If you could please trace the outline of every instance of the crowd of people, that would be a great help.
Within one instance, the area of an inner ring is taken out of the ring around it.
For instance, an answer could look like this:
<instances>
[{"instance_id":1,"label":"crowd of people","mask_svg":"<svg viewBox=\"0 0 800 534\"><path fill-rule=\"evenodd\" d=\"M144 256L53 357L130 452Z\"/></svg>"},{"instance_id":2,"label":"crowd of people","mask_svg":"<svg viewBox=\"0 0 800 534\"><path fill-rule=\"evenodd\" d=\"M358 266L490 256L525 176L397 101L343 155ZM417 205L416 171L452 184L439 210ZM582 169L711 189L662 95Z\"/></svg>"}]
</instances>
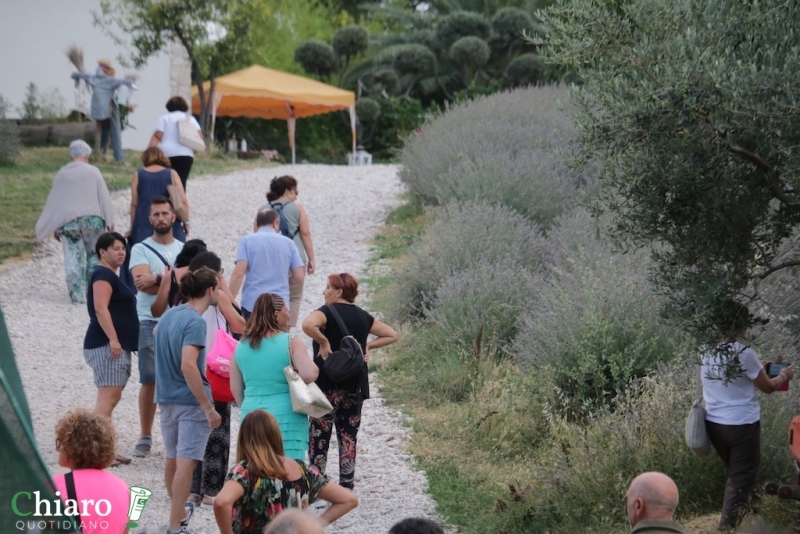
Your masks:
<instances>
[{"instance_id":1,"label":"crowd of people","mask_svg":"<svg viewBox=\"0 0 800 534\"><path fill-rule=\"evenodd\" d=\"M221 533L260 532L285 510L304 509L319 499L324 509L318 518L290 513L273 527L275 532L301 532L287 528L305 523L322 528L355 508L359 502L353 491L357 440L362 402L369 397L368 364L372 350L396 341L396 332L355 304L359 282L350 272L329 275L323 305L302 322L303 329L313 340L314 355L310 355L303 340L288 333L299 321L304 277L316 271L313 243L306 211L297 204L298 180L286 175L271 180L267 203L255 213L253 233L241 238L229 284L223 276L222 262L201 239L191 238L188 216L179 221L172 200L177 194L188 213L185 183L159 146L149 146L142 154L143 168L132 176L129 232L125 235L115 231L110 197L98 169L87 162L92 149L82 140L70 144L71 163L60 170L37 229L42 240L52 234L64 241L69 294L74 303L86 303L90 321L84 338L84 359L92 370L97 393L94 411L73 410L57 425L60 464L72 471L56 478L56 486L88 498L115 487L126 489L109 493L123 532L128 510L127 485L104 469L134 461L116 449L112 414L130 377L135 354L140 383L138 400L140 432L131 456L144 458L152 453L155 416L158 411L165 455L164 478L170 505L167 533L190 532L189 522L197 506L212 506ZM307 384L316 383L334 409L318 420L293 409L284 368L291 365ZM325 361L350 334L362 348L363 362L357 378L345 383L336 383L326 376ZM327 443L334 425L340 440L340 477L338 483L326 477ZM229 470L231 406L241 407L235 466ZM162 144L172 131L167 118L153 137ZM185 102L174 97L168 104L170 115L185 110ZM230 357L223 373L206 356ZM343 325L333 319L332 313L343 318Z\"/></svg>"},{"instance_id":2,"label":"crowd of people","mask_svg":"<svg viewBox=\"0 0 800 534\"><path fill-rule=\"evenodd\" d=\"M288 333L298 325L305 277L317 271L308 214L298 202L298 181L291 175L273 178L265 202L255 215L252 233L241 238L229 282L224 279L221 259L200 239L192 238L186 187L194 152L180 143L178 122L191 119L185 99L172 97L141 159L143 167L132 175L129 230L124 236L116 231L111 198L100 171L88 163L92 149L80 139L69 144L70 162L59 170L35 231L40 242L51 235L63 243L68 294L74 303L86 303L90 319L84 341L84 359L93 371L97 394L94 412L72 411L58 424L59 463L73 470L68 482L81 494L117 487L103 468L133 461L115 449L112 416L131 374L135 352L139 374L139 436L131 455L141 458L152 453L155 415L158 410L166 454L165 481L171 504L168 533L189 532L188 524L197 505L213 506L220 532L290 532L279 525L317 524L306 516L281 510L302 509L319 498L329 504L320 517L323 524L334 521L359 505L353 492L357 445L363 402L369 398L368 365L371 351L397 341L397 332L355 304L359 281L350 273L329 274L323 296L325 303L302 320L302 331L313 341L310 355L303 340ZM728 475L719 529L734 529L752 506L760 455L760 411L756 391L772 394L793 378L793 365L770 377L755 352L740 341L752 319L746 306L731 302L717 325L724 334L717 345L703 351L700 374L709 440L723 461ZM683 532L671 519L677 504L677 487L665 474L647 473L634 479L628 492L628 517L635 532ZM334 409L319 418L294 411L284 370L291 365L306 384L316 384ZM351 336L363 350L362 371L345 381L333 381L326 372L325 361ZM241 407L236 465L229 470L231 406ZM325 476L329 443L335 427L339 451L339 483ZM113 83L80 75L98 88ZM392 532L423 532L422 528L398 526ZM209 352L229 363L221 367L206 357ZM727 374L726 360L735 359L737 373Z\"/></svg>"}]
</instances>

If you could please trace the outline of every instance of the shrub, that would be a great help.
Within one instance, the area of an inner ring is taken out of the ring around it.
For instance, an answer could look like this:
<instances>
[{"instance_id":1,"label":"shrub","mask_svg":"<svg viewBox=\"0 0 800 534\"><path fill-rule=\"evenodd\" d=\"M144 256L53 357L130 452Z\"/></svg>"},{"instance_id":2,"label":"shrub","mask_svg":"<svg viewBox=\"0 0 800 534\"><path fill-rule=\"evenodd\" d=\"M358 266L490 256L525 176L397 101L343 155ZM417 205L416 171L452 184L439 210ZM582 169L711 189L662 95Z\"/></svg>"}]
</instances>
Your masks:
<instances>
[{"instance_id":1,"label":"shrub","mask_svg":"<svg viewBox=\"0 0 800 534\"><path fill-rule=\"evenodd\" d=\"M505 7L498 10L491 19L492 36L490 42L494 48L503 51L513 51L521 47L524 43L522 36L524 31L531 32L536 28L532 18L529 13L521 9L514 7Z\"/></svg>"},{"instance_id":2,"label":"shrub","mask_svg":"<svg viewBox=\"0 0 800 534\"><path fill-rule=\"evenodd\" d=\"M519 315L527 310L536 289L526 265L503 263L481 263L453 273L441 281L425 312L426 318L441 328L448 340L464 347L471 347L481 339L483 343L496 346L503 352L515 337Z\"/></svg>"},{"instance_id":3,"label":"shrub","mask_svg":"<svg viewBox=\"0 0 800 534\"><path fill-rule=\"evenodd\" d=\"M511 61L506 68L505 74L512 86L522 86L536 84L545 79L545 67L543 63L537 55L528 53L521 55Z\"/></svg>"},{"instance_id":4,"label":"shrub","mask_svg":"<svg viewBox=\"0 0 800 534\"><path fill-rule=\"evenodd\" d=\"M463 37L474 36L484 40L488 39L490 35L490 26L487 20L481 15L476 13L464 11L457 11L441 17L436 27L436 38L440 45L445 49L449 49L451 45Z\"/></svg>"},{"instance_id":5,"label":"shrub","mask_svg":"<svg viewBox=\"0 0 800 534\"><path fill-rule=\"evenodd\" d=\"M357 25L350 25L338 29L334 34L332 41L332 47L338 56L342 56L348 59L351 57L363 52L368 48L368 31Z\"/></svg>"},{"instance_id":6,"label":"shrub","mask_svg":"<svg viewBox=\"0 0 800 534\"><path fill-rule=\"evenodd\" d=\"M439 49L439 44L436 38L436 33L432 30L425 29L423 30L417 30L413 31L408 34L408 42L424 45L432 51Z\"/></svg>"},{"instance_id":7,"label":"shrub","mask_svg":"<svg viewBox=\"0 0 800 534\"><path fill-rule=\"evenodd\" d=\"M13 163L21 150L22 146L18 126L12 121L6 120L6 114L11 108L10 104L0 94L0 165L8 165Z\"/></svg>"},{"instance_id":8,"label":"shrub","mask_svg":"<svg viewBox=\"0 0 800 534\"><path fill-rule=\"evenodd\" d=\"M563 407L568 415L583 416L585 409L607 402L634 377L641 377L658 363L672 359L683 347L684 337L680 331L661 322L658 311L660 297L654 292L648 279L649 259L644 251L621 254L614 252L609 242L598 237L598 223L583 209L560 219L549 235L555 249L546 267L538 273L536 298L529 307L530 311L520 319L520 332L515 343L515 357L522 367L528 369L549 368L554 376L555 383L565 394Z\"/></svg>"},{"instance_id":9,"label":"shrub","mask_svg":"<svg viewBox=\"0 0 800 534\"><path fill-rule=\"evenodd\" d=\"M378 119L380 112L380 105L374 99L367 97L360 97L356 103L356 112L360 121L365 124L371 124Z\"/></svg>"},{"instance_id":10,"label":"shrub","mask_svg":"<svg viewBox=\"0 0 800 534\"><path fill-rule=\"evenodd\" d=\"M467 200L484 200L505 204L541 224L549 225L554 217L573 204L577 189L584 177L567 167L553 149L571 150L574 143L572 122L558 108L568 93L559 87L539 87L499 93L460 104L438 117L427 121L422 127L422 133L408 139L401 155L403 166L400 175L412 196L425 203L432 204L446 203L452 199Z\"/></svg>"},{"instance_id":11,"label":"shrub","mask_svg":"<svg viewBox=\"0 0 800 534\"><path fill-rule=\"evenodd\" d=\"M296 48L294 56L295 61L299 63L307 73L315 75L319 77L329 78L337 69L337 64L333 49L330 45L318 40L311 39L302 43Z\"/></svg>"},{"instance_id":12,"label":"shrub","mask_svg":"<svg viewBox=\"0 0 800 534\"><path fill-rule=\"evenodd\" d=\"M453 202L434 211L434 218L418 241L411 247L405 262L399 267L394 279L394 295L391 300L390 312L396 319L405 320L419 317L424 307L432 308L437 291L446 279L471 267L482 265L488 266L501 265L511 269L537 270L545 253L546 244L537 225L509 208L484 202Z\"/></svg>"},{"instance_id":13,"label":"shrub","mask_svg":"<svg viewBox=\"0 0 800 534\"><path fill-rule=\"evenodd\" d=\"M479 67L485 65L489 60L491 53L489 46L484 40L473 36L468 36L460 39L454 43L449 49L448 56L450 60L459 65L469 65L475 67Z\"/></svg>"},{"instance_id":14,"label":"shrub","mask_svg":"<svg viewBox=\"0 0 800 534\"><path fill-rule=\"evenodd\" d=\"M431 72L435 69L436 59L432 51L425 46L420 44L406 44L397 46L393 49L394 61L394 67L401 75L406 74L414 76Z\"/></svg>"}]
</instances>

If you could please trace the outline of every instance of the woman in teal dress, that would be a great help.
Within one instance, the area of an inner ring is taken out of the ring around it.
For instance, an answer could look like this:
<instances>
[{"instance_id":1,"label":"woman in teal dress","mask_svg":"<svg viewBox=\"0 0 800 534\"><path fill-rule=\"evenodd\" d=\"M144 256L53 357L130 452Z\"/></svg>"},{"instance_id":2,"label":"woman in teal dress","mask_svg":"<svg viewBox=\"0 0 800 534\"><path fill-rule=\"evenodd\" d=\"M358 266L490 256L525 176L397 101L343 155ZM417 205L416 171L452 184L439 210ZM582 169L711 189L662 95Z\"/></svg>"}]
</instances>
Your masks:
<instances>
[{"instance_id":1,"label":"woman in teal dress","mask_svg":"<svg viewBox=\"0 0 800 534\"><path fill-rule=\"evenodd\" d=\"M292 411L289 389L283 370L292 361L300 376L306 383L314 382L318 376L318 369L309 356L302 339L291 337L288 333L289 312L282 298L277 295L266 293L259 296L231 361L230 376L231 391L237 403L241 407L240 422L249 413L257 409L264 409L273 415L278 422L282 436L286 456L290 458L305 461L308 449L308 416Z\"/></svg>"}]
</instances>

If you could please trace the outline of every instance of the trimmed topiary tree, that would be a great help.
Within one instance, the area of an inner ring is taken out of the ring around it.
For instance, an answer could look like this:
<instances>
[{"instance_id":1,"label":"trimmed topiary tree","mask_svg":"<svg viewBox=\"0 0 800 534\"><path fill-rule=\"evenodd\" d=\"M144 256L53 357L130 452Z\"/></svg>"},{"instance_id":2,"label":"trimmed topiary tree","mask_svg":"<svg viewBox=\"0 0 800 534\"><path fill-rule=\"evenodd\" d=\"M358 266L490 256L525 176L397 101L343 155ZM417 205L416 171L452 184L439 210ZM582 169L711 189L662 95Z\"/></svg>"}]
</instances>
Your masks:
<instances>
[{"instance_id":1,"label":"trimmed topiary tree","mask_svg":"<svg viewBox=\"0 0 800 534\"><path fill-rule=\"evenodd\" d=\"M540 81L544 80L545 74L545 66L539 57L535 54L530 53L521 55L511 61L506 68L505 73L510 85L514 87L538 84Z\"/></svg>"},{"instance_id":2,"label":"trimmed topiary tree","mask_svg":"<svg viewBox=\"0 0 800 534\"><path fill-rule=\"evenodd\" d=\"M476 13L463 11L457 11L441 18L436 27L436 38L440 45L445 49L449 49L451 45L463 37L472 36L485 40L490 37L491 29L488 21L482 16Z\"/></svg>"},{"instance_id":3,"label":"trimmed topiary tree","mask_svg":"<svg viewBox=\"0 0 800 534\"><path fill-rule=\"evenodd\" d=\"M316 76L320 78L329 78L337 69L337 64L333 49L330 45L318 40L309 40L300 44L295 51L295 59L303 68L308 73Z\"/></svg>"},{"instance_id":4,"label":"trimmed topiary tree","mask_svg":"<svg viewBox=\"0 0 800 534\"><path fill-rule=\"evenodd\" d=\"M490 41L492 48L498 51L507 53L507 57L511 57L521 48L526 44L523 38L523 32L533 32L539 30L538 26L534 23L533 19L529 13L521 9L514 7L506 7L497 11L492 18L491 23L492 35Z\"/></svg>"},{"instance_id":5,"label":"trimmed topiary tree","mask_svg":"<svg viewBox=\"0 0 800 534\"><path fill-rule=\"evenodd\" d=\"M369 44L368 33L365 29L357 25L350 25L338 29L334 34L332 41L332 47L337 56L344 58L343 68L346 68L351 58L367 50Z\"/></svg>"},{"instance_id":6,"label":"trimmed topiary tree","mask_svg":"<svg viewBox=\"0 0 800 534\"><path fill-rule=\"evenodd\" d=\"M485 65L489 61L491 53L489 45L483 40L477 37L472 36L468 36L460 39L451 46L447 57L454 63L461 67L463 71L465 85L469 86L477 69Z\"/></svg>"}]
</instances>

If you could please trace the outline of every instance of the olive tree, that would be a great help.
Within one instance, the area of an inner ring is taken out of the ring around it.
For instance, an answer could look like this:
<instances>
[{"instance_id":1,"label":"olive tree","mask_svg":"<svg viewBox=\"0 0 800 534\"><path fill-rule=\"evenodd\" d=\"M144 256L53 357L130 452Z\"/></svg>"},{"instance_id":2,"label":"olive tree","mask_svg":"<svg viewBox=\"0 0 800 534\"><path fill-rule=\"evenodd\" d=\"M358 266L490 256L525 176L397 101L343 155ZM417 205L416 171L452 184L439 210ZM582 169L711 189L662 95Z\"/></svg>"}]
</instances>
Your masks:
<instances>
[{"instance_id":1,"label":"olive tree","mask_svg":"<svg viewBox=\"0 0 800 534\"><path fill-rule=\"evenodd\" d=\"M668 292L671 304L667 308L708 339L715 334L712 319L725 299L757 299L760 282L774 273L800 264L800 250L795 244L800 215L800 12L793 2L782 0L741 1L713 0L634 0L627 2L576 0L557 4L542 15L548 30L545 54L550 62L576 71L583 83L571 93L579 110L576 119L583 160L593 161L603 187L592 208L613 214L612 234L627 248L649 247L657 264L653 278Z\"/></svg>"}]
</instances>

